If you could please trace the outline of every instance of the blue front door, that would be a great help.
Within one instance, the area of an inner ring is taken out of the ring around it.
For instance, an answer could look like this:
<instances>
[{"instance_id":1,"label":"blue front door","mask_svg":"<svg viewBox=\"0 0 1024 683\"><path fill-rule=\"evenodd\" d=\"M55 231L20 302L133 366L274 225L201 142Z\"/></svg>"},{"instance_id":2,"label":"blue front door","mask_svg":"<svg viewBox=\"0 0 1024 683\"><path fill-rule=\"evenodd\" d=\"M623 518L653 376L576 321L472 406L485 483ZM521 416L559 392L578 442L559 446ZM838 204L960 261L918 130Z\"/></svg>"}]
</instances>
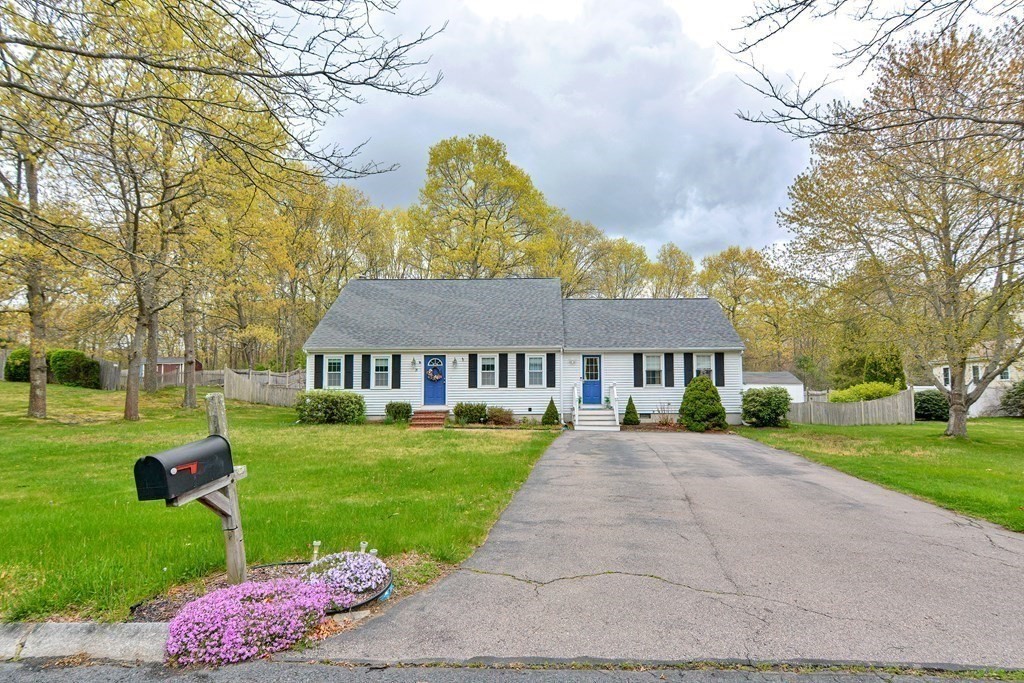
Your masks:
<instances>
[{"instance_id":1,"label":"blue front door","mask_svg":"<svg viewBox=\"0 0 1024 683\"><path fill-rule=\"evenodd\" d=\"M599 405L602 403L601 374L601 357L598 355L585 355L583 358L583 379L582 400L583 404L594 404Z\"/></svg>"},{"instance_id":2,"label":"blue front door","mask_svg":"<svg viewBox=\"0 0 1024 683\"><path fill-rule=\"evenodd\" d=\"M446 405L446 359L444 355L430 355L424 357L424 405Z\"/></svg>"}]
</instances>

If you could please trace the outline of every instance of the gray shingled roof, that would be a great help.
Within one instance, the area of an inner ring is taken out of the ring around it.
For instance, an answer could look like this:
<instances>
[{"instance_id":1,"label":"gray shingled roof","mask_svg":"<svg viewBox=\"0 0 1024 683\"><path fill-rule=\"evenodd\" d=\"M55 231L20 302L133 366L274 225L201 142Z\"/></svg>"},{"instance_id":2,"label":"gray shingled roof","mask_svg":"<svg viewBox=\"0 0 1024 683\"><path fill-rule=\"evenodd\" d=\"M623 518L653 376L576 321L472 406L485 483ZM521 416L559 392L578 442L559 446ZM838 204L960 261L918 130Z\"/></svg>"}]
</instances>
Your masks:
<instances>
[{"instance_id":1,"label":"gray shingled roof","mask_svg":"<svg viewBox=\"0 0 1024 683\"><path fill-rule=\"evenodd\" d=\"M766 385L771 386L794 385L803 385L802 381L790 372L784 371L762 372L754 372L744 371L743 376L743 383L749 385Z\"/></svg>"},{"instance_id":2,"label":"gray shingled roof","mask_svg":"<svg viewBox=\"0 0 1024 683\"><path fill-rule=\"evenodd\" d=\"M556 279L428 280L372 280L356 279L349 282L304 345L305 350L364 350L510 348L559 348L562 344L562 320L560 282Z\"/></svg>"},{"instance_id":3,"label":"gray shingled roof","mask_svg":"<svg viewBox=\"0 0 1024 683\"><path fill-rule=\"evenodd\" d=\"M565 333L565 349L649 350L676 349L742 349L743 343L717 302L711 299L620 299L612 300L590 299L566 299L563 304Z\"/></svg>"}]
</instances>

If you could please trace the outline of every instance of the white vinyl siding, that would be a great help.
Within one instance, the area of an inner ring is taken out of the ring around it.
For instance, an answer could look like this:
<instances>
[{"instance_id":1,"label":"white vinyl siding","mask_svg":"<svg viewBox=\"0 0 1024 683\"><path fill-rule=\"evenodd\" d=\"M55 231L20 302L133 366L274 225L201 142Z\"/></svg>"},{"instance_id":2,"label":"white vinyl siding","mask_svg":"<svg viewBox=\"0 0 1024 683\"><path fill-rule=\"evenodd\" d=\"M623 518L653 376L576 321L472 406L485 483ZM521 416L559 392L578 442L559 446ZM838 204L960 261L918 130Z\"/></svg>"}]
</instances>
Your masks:
<instances>
[{"instance_id":1,"label":"white vinyl siding","mask_svg":"<svg viewBox=\"0 0 1024 683\"><path fill-rule=\"evenodd\" d=\"M391 356L375 356L373 359L373 388L380 389L390 388L390 366Z\"/></svg>"},{"instance_id":2,"label":"white vinyl siding","mask_svg":"<svg viewBox=\"0 0 1024 683\"><path fill-rule=\"evenodd\" d=\"M527 386L532 388L546 386L545 375L545 355L527 355Z\"/></svg>"},{"instance_id":3,"label":"white vinyl siding","mask_svg":"<svg viewBox=\"0 0 1024 683\"><path fill-rule=\"evenodd\" d=\"M648 354L644 356L644 382L646 387L657 387L663 385L663 368L664 354Z\"/></svg>"},{"instance_id":4,"label":"white vinyl siding","mask_svg":"<svg viewBox=\"0 0 1024 683\"><path fill-rule=\"evenodd\" d=\"M493 355L483 355L479 357L479 386L482 388L492 388L497 387L497 356Z\"/></svg>"},{"instance_id":5,"label":"white vinyl siding","mask_svg":"<svg viewBox=\"0 0 1024 683\"><path fill-rule=\"evenodd\" d=\"M335 389L342 388L343 382L343 357L330 357L325 359L326 369L325 387Z\"/></svg>"}]
</instances>

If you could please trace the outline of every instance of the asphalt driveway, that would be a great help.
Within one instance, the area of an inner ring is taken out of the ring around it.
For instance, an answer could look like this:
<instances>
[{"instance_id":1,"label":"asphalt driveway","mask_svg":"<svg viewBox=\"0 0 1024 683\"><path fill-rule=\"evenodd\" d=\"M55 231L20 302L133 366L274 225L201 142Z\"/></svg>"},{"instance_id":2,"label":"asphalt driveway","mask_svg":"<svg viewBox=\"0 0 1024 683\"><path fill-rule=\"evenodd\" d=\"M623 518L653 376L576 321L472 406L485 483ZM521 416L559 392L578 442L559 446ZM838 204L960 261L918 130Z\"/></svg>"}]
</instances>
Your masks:
<instances>
[{"instance_id":1,"label":"asphalt driveway","mask_svg":"<svg viewBox=\"0 0 1024 683\"><path fill-rule=\"evenodd\" d=\"M432 588L406 600L357 629L338 636L297 657L361 662L610 659L645 661L731 659L769 661L807 660L1024 667L1024 536L958 515L737 436L682 434L567 432L550 448L477 553L461 569Z\"/></svg>"}]
</instances>

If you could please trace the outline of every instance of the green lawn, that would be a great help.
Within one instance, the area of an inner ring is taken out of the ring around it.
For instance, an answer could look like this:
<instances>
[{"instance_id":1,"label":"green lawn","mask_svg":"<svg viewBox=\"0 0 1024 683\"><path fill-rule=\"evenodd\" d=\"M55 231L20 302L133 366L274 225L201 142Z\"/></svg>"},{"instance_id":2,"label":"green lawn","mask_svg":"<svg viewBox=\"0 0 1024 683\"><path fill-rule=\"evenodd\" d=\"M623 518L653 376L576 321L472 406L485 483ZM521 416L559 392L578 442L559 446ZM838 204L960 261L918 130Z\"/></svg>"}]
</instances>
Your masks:
<instances>
[{"instance_id":1,"label":"green lawn","mask_svg":"<svg viewBox=\"0 0 1024 683\"><path fill-rule=\"evenodd\" d=\"M1024 531L1024 420L1008 418L970 420L966 441L943 437L944 423L850 427L831 427L816 425L794 425L787 429L738 428L739 433L777 448L788 450L860 478L931 501L947 508L986 519L1016 531Z\"/></svg>"},{"instance_id":2,"label":"green lawn","mask_svg":"<svg viewBox=\"0 0 1024 683\"><path fill-rule=\"evenodd\" d=\"M142 400L143 421L129 424L119 419L124 394L49 386L50 418L42 422L24 417L28 385L0 382L0 615L7 621L65 615L120 620L134 602L224 567L223 546L218 518L197 503L171 510L158 501L137 502L132 467L139 456L206 436L205 412L179 409L180 390L168 389ZM365 539L384 556L415 550L445 563L464 560L481 541L555 435L549 432L415 431L377 424L349 427L296 425L293 410L228 402L228 413L235 463L247 465L249 474L239 485L248 560L257 563L309 557L312 540L321 540L323 553L353 548Z\"/></svg>"}]
</instances>

